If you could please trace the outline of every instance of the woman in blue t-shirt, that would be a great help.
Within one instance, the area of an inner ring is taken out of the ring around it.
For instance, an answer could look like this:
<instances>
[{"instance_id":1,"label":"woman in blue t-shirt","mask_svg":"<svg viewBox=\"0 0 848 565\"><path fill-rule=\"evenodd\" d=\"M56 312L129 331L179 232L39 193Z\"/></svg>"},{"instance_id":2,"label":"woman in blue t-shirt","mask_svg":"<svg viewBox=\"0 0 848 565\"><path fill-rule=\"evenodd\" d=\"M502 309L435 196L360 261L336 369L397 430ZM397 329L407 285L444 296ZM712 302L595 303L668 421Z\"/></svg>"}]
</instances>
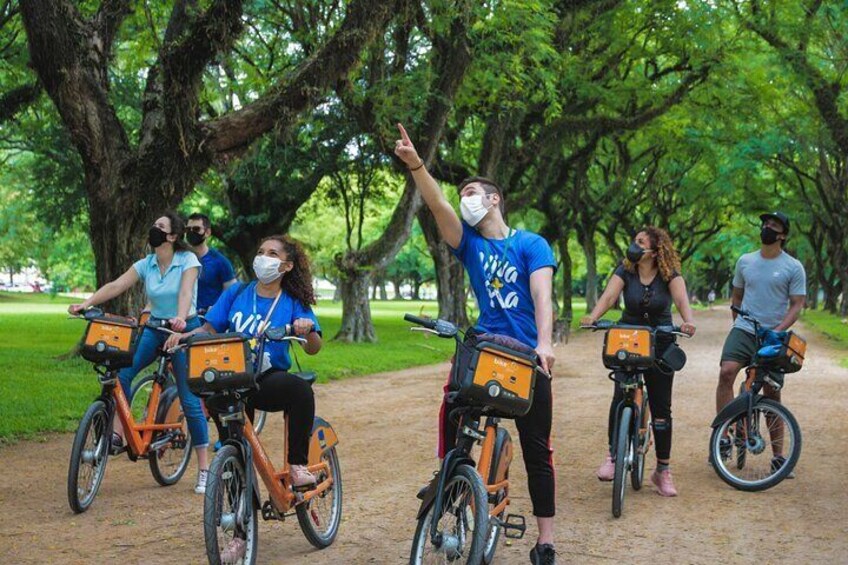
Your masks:
<instances>
[{"instance_id":1,"label":"woman in blue t-shirt","mask_svg":"<svg viewBox=\"0 0 848 565\"><path fill-rule=\"evenodd\" d=\"M684 280L680 273L680 260L667 231L650 226L639 231L627 251L627 257L610 278L607 286L592 312L581 320L582 325L593 325L624 296L624 308L620 323L654 327L673 325L671 306L673 302L684 321L680 331L694 336L695 326ZM671 412L673 375L653 369L645 372L644 378L651 412L657 462L657 467L651 478L661 496L677 496L670 469L670 460L672 437L672 421ZM608 426L609 447L603 463L596 474L601 481L613 481L615 468L611 452L613 427L616 407L624 396L616 385L609 413ZM656 354L659 358L675 340L667 334L659 334L656 343Z\"/></svg>"},{"instance_id":2,"label":"woman in blue t-shirt","mask_svg":"<svg viewBox=\"0 0 848 565\"><path fill-rule=\"evenodd\" d=\"M256 337L268 327L281 327L291 323L295 334L306 339L303 349L307 354L314 355L322 348L321 328L310 306L316 303L308 259L302 247L288 236L275 235L262 240L253 264L257 280L228 287L206 314L203 326L185 334L171 336L167 345L172 346L188 335L199 333L241 332ZM289 417L288 440L288 459L292 481L295 486L315 484L315 477L307 470L309 441L315 412L315 402L311 384L295 375L288 373L292 363L289 354L289 342L266 342L260 370L271 372L262 379L262 394L252 395L247 404L249 410L257 409L273 412L285 411Z\"/></svg>"},{"instance_id":3,"label":"woman in blue t-shirt","mask_svg":"<svg viewBox=\"0 0 848 565\"><path fill-rule=\"evenodd\" d=\"M168 320L173 331L193 330L201 324L196 312L197 282L200 264L198 258L184 243L185 222L176 213L168 211L158 218L148 232L148 242L154 252L136 262L119 278L103 286L81 304L70 305L69 311L73 314L108 301L124 293L139 281L143 282L152 320ZM180 399L197 456L199 470L195 493L204 494L208 467L207 447L208 443L208 431L200 400L188 390L184 352L177 352L172 359ZM142 369L153 362L167 337L166 333L146 328L142 331L133 360L133 366L119 371L119 379L127 400L131 401L131 381ZM113 448L120 450L124 447L124 432L120 419L114 418Z\"/></svg>"}]
</instances>

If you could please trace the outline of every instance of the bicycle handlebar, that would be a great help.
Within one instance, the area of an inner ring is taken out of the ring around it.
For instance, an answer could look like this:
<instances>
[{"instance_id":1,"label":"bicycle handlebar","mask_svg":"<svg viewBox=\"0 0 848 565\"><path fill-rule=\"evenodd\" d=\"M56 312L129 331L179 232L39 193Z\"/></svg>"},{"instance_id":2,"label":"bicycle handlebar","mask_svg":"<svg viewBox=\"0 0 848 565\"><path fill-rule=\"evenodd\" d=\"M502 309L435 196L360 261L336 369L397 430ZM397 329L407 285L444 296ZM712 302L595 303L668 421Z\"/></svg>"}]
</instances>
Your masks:
<instances>
[{"instance_id":1,"label":"bicycle handlebar","mask_svg":"<svg viewBox=\"0 0 848 565\"><path fill-rule=\"evenodd\" d=\"M410 314L404 314L404 320L415 324L432 330L436 330L437 320L430 319L426 319Z\"/></svg>"},{"instance_id":2,"label":"bicycle handlebar","mask_svg":"<svg viewBox=\"0 0 848 565\"><path fill-rule=\"evenodd\" d=\"M654 327L627 324L623 324L607 320L598 320L595 324L589 325L581 325L580 328L595 331L607 330L613 328L636 329L642 329L650 331L653 333L663 333L688 338L693 336L681 331L681 326L675 325L658 326Z\"/></svg>"}]
</instances>

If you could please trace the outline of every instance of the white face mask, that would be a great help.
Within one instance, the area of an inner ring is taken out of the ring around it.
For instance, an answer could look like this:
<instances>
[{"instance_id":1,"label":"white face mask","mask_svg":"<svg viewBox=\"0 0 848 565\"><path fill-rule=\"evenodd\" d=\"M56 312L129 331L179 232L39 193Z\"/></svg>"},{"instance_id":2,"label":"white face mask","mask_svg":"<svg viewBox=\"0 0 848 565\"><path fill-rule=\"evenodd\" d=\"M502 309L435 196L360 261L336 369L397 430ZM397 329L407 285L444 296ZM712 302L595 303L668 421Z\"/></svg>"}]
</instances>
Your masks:
<instances>
[{"instance_id":1,"label":"white face mask","mask_svg":"<svg viewBox=\"0 0 848 565\"><path fill-rule=\"evenodd\" d=\"M474 228L487 214L490 208L484 205L484 195L469 195L461 198L460 207L461 215L464 221Z\"/></svg>"},{"instance_id":2,"label":"white face mask","mask_svg":"<svg viewBox=\"0 0 848 565\"><path fill-rule=\"evenodd\" d=\"M257 255L254 260L253 265L253 269L259 281L264 284L268 284L276 280L282 276L282 274L279 270L282 261L279 259L263 255Z\"/></svg>"}]
</instances>

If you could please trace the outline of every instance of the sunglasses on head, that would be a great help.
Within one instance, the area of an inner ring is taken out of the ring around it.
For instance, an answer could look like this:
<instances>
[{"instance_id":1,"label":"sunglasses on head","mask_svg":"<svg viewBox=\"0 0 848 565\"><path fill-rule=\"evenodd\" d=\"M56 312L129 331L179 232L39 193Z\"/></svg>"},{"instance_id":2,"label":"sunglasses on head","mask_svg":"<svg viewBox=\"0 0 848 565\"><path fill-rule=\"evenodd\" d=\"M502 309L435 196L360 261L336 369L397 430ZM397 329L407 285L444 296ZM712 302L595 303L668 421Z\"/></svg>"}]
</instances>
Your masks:
<instances>
[{"instance_id":1,"label":"sunglasses on head","mask_svg":"<svg viewBox=\"0 0 848 565\"><path fill-rule=\"evenodd\" d=\"M643 286L643 294L640 303L641 306L648 306L652 299L654 292L652 286Z\"/></svg>"}]
</instances>

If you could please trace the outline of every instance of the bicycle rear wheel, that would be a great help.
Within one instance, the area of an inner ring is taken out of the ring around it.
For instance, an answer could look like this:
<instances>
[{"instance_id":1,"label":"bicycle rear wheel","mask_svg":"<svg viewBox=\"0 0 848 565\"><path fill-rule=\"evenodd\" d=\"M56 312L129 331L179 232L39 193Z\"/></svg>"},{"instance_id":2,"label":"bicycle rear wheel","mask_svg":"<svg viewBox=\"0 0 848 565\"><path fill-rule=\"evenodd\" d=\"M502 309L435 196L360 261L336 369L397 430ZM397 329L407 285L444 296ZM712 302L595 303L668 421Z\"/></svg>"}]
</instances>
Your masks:
<instances>
[{"instance_id":1,"label":"bicycle rear wheel","mask_svg":"<svg viewBox=\"0 0 848 565\"><path fill-rule=\"evenodd\" d=\"M133 381L131 391L130 409L135 422L140 423L146 421L147 412L150 396L152 392L154 381L154 374L149 374Z\"/></svg>"},{"instance_id":2,"label":"bicycle rear wheel","mask_svg":"<svg viewBox=\"0 0 848 565\"><path fill-rule=\"evenodd\" d=\"M329 473L323 472L317 474L317 480L318 484L329 478L333 479L332 484L328 489L317 495L307 502L296 505L296 513L300 527L308 541L318 549L323 549L331 545L337 536L342 514L342 477L337 453L334 446L322 454L322 461L326 462L329 467Z\"/></svg>"},{"instance_id":3,"label":"bicycle rear wheel","mask_svg":"<svg viewBox=\"0 0 848 565\"><path fill-rule=\"evenodd\" d=\"M714 469L721 479L735 488L745 491L760 491L773 487L785 479L794 468L800 456L802 440L800 427L791 412L779 403L770 399L760 398L755 405L749 423L747 412L728 418L713 430L710 442L711 459ZM745 451L743 468L738 467L738 458L725 460L720 455L720 443L723 436L729 436L735 445L739 445ZM778 460L778 455L784 459Z\"/></svg>"},{"instance_id":4,"label":"bicycle rear wheel","mask_svg":"<svg viewBox=\"0 0 848 565\"><path fill-rule=\"evenodd\" d=\"M628 406L623 409L618 424L616 449L615 472L613 486L612 511L614 517L619 518L622 512L625 495L626 485L626 476L631 464L633 446L632 445L632 437L630 431L633 414L632 408Z\"/></svg>"},{"instance_id":5,"label":"bicycle rear wheel","mask_svg":"<svg viewBox=\"0 0 848 565\"><path fill-rule=\"evenodd\" d=\"M498 428L495 444L496 448L500 447L493 456L489 481L490 485L498 479L498 469L505 464L506 468L503 478L509 479L509 460L512 456L511 452L512 448L510 435L506 429ZM502 529L501 522L506 512L506 508L496 516L489 518L489 527L482 561L486 565L491 565L494 561L496 551ZM502 502L508 495L508 487L491 494L487 494L489 501L489 505L493 508Z\"/></svg>"},{"instance_id":6,"label":"bicycle rear wheel","mask_svg":"<svg viewBox=\"0 0 848 565\"><path fill-rule=\"evenodd\" d=\"M93 502L100 487L108 460L110 441L109 411L105 401L97 400L90 405L79 424L72 447L69 465L67 491L70 508L76 513L81 513L87 510Z\"/></svg>"},{"instance_id":7,"label":"bicycle rear wheel","mask_svg":"<svg viewBox=\"0 0 848 565\"><path fill-rule=\"evenodd\" d=\"M459 465L445 484L442 514L435 517L435 504L431 505L426 512L418 521L410 556L410 564L463 563L470 565L478 565L482 560L488 531L488 507L486 491L482 480L476 470L468 465ZM435 519L438 523L437 527L442 539L439 548L432 544L430 537L430 526Z\"/></svg>"},{"instance_id":8,"label":"bicycle rear wheel","mask_svg":"<svg viewBox=\"0 0 848 565\"><path fill-rule=\"evenodd\" d=\"M224 563L242 563L246 565L253 565L256 560L258 548L258 527L257 510L252 493L248 490L247 473L253 471L245 468L241 452L234 445L225 445L217 453L210 466L204 502L204 533L207 555L210 564L217 565Z\"/></svg>"},{"instance_id":9,"label":"bicycle rear wheel","mask_svg":"<svg viewBox=\"0 0 848 565\"><path fill-rule=\"evenodd\" d=\"M178 429L156 432L152 440L153 444L167 435L171 438L166 444L148 454L148 460L152 476L160 486L170 486L176 484L184 475L191 457L191 439L179 397L175 387L170 386L161 394L156 424L179 424Z\"/></svg>"},{"instance_id":10,"label":"bicycle rear wheel","mask_svg":"<svg viewBox=\"0 0 848 565\"><path fill-rule=\"evenodd\" d=\"M634 490L639 491L643 485L645 465L648 450L650 446L651 434L651 427L650 410L648 405L647 394L643 399L640 414L639 432L636 436L636 444L634 447L634 460L631 472L631 484Z\"/></svg>"}]
</instances>

